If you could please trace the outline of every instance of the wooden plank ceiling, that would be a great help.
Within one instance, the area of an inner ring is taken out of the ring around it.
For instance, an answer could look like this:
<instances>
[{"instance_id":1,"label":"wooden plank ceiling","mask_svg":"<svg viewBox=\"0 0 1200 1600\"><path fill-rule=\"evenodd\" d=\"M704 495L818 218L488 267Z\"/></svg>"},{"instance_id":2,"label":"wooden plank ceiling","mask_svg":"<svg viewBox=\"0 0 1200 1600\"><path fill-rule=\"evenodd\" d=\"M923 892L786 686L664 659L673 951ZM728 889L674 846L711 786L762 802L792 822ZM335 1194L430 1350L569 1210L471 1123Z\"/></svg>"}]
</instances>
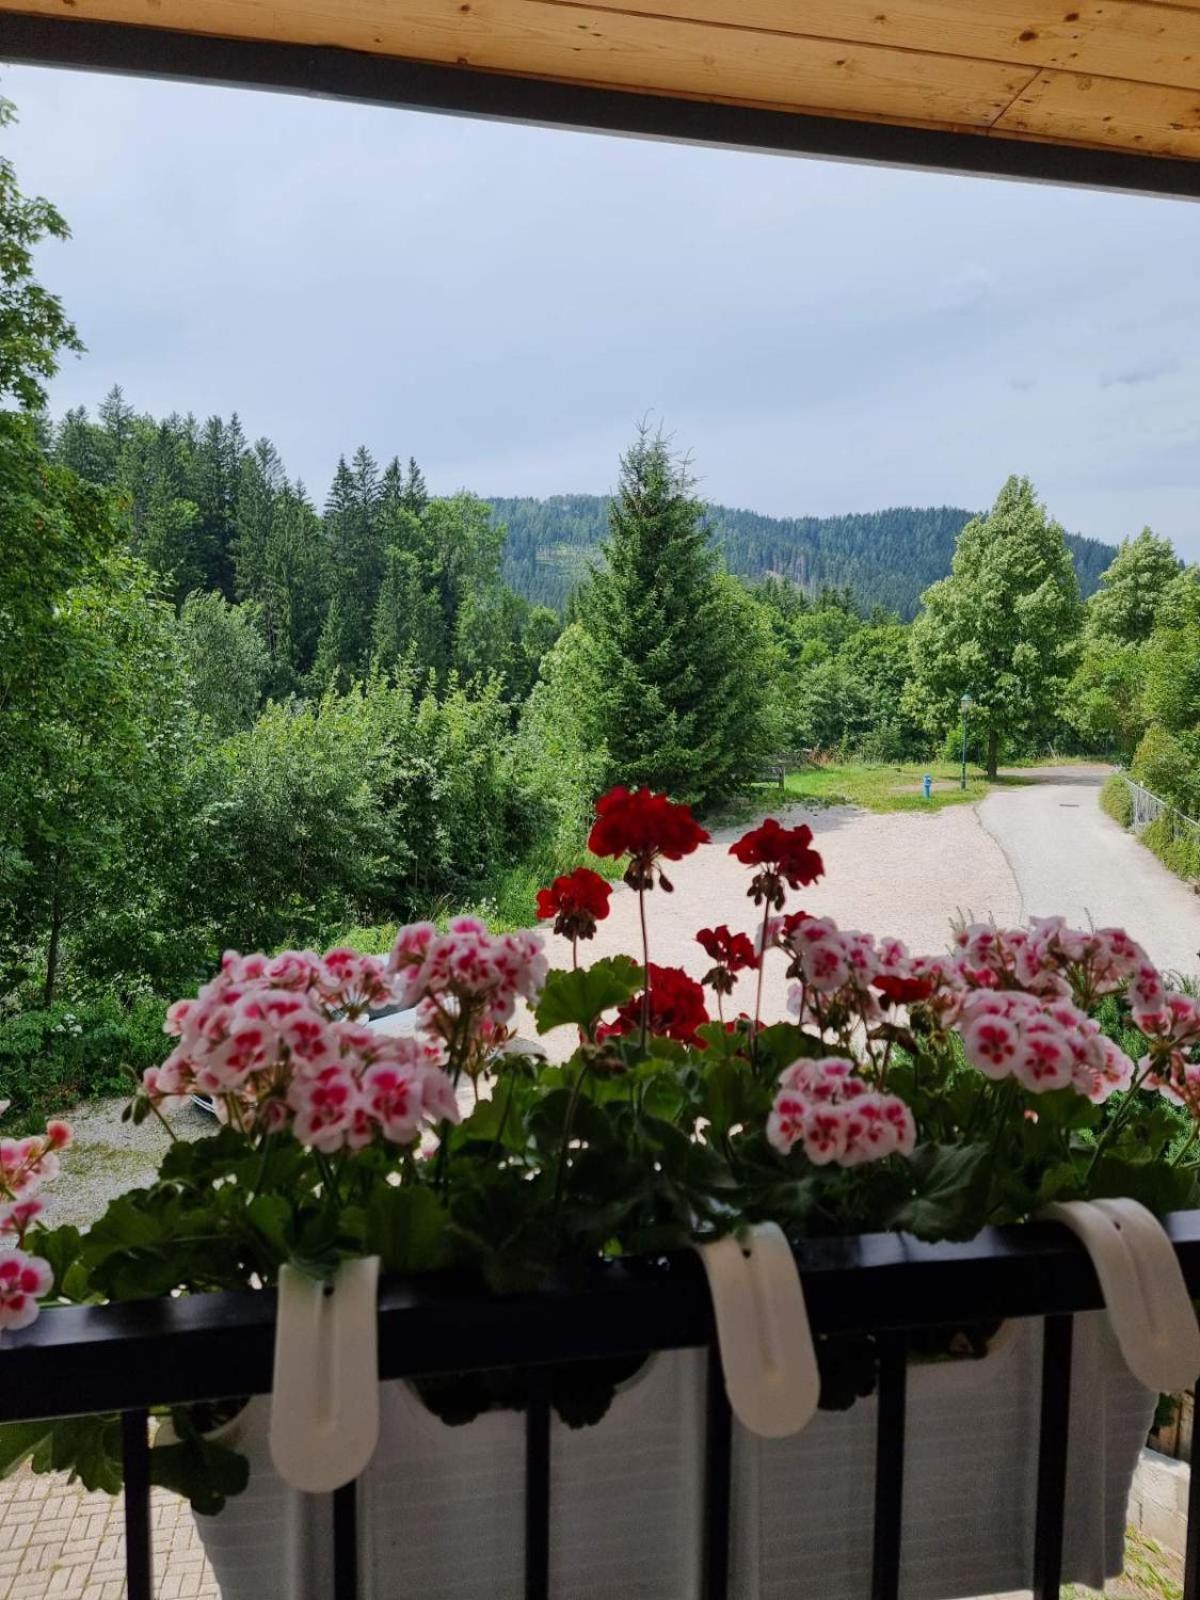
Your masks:
<instances>
[{"instance_id":1,"label":"wooden plank ceiling","mask_svg":"<svg viewBox=\"0 0 1200 1600\"><path fill-rule=\"evenodd\" d=\"M341 47L413 60L645 93L1161 156L1200 159L1200 0L799 0L291 0L0 0L0 58L4 11L122 23L222 37Z\"/></svg>"}]
</instances>

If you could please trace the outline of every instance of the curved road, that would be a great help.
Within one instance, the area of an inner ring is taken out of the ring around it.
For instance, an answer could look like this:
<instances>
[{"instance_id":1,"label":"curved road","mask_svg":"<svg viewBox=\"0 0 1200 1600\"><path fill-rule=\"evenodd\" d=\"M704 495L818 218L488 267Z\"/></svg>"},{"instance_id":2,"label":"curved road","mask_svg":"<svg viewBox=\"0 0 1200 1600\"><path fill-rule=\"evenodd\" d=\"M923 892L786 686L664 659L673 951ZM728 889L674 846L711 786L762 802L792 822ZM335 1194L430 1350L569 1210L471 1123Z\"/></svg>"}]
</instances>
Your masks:
<instances>
[{"instance_id":1,"label":"curved road","mask_svg":"<svg viewBox=\"0 0 1200 1600\"><path fill-rule=\"evenodd\" d=\"M1019 896L1019 919L1061 912L1074 925L1122 925L1139 941L1162 969L1190 974L1200 972L1200 898L1100 809L1097 795L1109 769L1098 767L1035 768L1025 775L1036 780L1026 787L994 790L979 804L979 821L1005 856Z\"/></svg>"}]
</instances>

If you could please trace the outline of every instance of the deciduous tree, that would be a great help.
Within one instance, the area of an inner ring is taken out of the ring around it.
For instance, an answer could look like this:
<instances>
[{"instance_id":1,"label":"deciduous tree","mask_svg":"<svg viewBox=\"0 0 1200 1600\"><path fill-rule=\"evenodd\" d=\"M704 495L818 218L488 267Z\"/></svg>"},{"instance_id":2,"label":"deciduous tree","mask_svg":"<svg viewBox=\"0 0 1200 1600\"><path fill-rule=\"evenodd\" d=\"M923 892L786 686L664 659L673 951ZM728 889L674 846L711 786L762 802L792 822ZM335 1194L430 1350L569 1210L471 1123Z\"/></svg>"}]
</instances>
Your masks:
<instances>
[{"instance_id":1,"label":"deciduous tree","mask_svg":"<svg viewBox=\"0 0 1200 1600\"><path fill-rule=\"evenodd\" d=\"M927 590L911 635L913 675L908 702L932 732L943 732L956 721L962 696L971 695L973 723L984 732L988 776L996 775L1001 743L1009 737L1034 735L1061 707L1076 655L1081 616L1077 578L1062 528L1047 515L1027 478L1009 477L988 516L970 521L958 537L950 575Z\"/></svg>"}]
</instances>

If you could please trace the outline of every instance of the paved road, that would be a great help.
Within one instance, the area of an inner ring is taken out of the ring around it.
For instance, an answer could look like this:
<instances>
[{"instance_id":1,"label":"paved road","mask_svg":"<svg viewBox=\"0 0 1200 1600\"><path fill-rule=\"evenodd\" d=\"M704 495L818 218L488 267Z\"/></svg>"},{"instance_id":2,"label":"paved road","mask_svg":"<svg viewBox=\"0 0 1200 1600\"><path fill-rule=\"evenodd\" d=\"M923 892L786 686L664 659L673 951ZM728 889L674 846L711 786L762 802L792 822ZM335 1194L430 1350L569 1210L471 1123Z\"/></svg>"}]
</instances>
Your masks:
<instances>
[{"instance_id":1,"label":"paved road","mask_svg":"<svg viewBox=\"0 0 1200 1600\"><path fill-rule=\"evenodd\" d=\"M1191 974L1200 973L1200 898L1100 809L1097 797L1108 768L1036 769L1028 775L1038 780L1027 787L995 790L979 805L979 821L1005 856L1019 895L1019 919L1061 912L1075 925L1122 925L1142 943L1160 968Z\"/></svg>"}]
</instances>

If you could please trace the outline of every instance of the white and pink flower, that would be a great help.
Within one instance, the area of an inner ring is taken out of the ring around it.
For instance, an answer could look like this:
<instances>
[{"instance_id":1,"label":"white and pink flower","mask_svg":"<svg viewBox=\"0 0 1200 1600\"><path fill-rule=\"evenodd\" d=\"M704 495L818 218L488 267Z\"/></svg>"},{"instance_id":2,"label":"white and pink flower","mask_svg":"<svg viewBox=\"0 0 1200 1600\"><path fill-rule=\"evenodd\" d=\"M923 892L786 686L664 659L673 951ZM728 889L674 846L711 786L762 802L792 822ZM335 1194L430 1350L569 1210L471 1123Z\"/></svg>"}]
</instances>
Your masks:
<instances>
[{"instance_id":1,"label":"white and pink flower","mask_svg":"<svg viewBox=\"0 0 1200 1600\"><path fill-rule=\"evenodd\" d=\"M53 1273L48 1263L41 1258L29 1255L19 1248L0 1250L0 1334L6 1329L16 1331L27 1327L39 1316L39 1299L49 1292L53 1284Z\"/></svg>"},{"instance_id":2,"label":"white and pink flower","mask_svg":"<svg viewBox=\"0 0 1200 1600\"><path fill-rule=\"evenodd\" d=\"M853 1166L895 1154L910 1155L915 1146L916 1130L910 1109L899 1097L871 1090L855 1071L854 1063L840 1056L798 1060L785 1069L780 1079L780 1088L768 1120L767 1138L784 1155L800 1144L807 1159L815 1165Z\"/></svg>"}]
</instances>

